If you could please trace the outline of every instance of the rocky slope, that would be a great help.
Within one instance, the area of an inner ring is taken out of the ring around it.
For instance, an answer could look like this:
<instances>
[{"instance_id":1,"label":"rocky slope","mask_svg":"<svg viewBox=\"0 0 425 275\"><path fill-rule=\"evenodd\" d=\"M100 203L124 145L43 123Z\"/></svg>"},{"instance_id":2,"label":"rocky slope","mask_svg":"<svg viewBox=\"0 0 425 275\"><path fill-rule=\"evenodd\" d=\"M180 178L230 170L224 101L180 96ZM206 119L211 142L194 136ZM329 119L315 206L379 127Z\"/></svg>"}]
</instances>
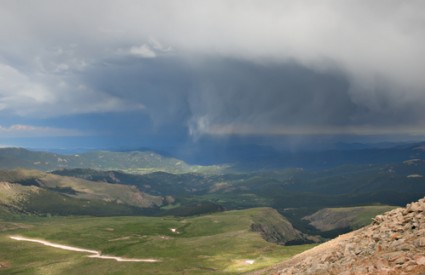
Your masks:
<instances>
[{"instance_id":1,"label":"rocky slope","mask_svg":"<svg viewBox=\"0 0 425 275\"><path fill-rule=\"evenodd\" d=\"M271 268L253 273L254 274L376 274L425 274L425 198L413 203L409 204L404 208L398 208L381 215L376 216L371 224L361 229L339 237L298 255L289 260Z\"/></svg>"}]
</instances>

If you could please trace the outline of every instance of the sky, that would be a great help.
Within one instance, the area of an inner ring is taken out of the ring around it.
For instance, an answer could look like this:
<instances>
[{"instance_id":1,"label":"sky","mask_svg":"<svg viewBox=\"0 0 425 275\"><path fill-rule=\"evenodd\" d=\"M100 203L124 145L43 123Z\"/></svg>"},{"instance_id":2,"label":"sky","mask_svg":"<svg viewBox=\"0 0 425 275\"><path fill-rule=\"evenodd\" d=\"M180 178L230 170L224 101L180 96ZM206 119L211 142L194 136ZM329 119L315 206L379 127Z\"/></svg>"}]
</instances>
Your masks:
<instances>
[{"instance_id":1,"label":"sky","mask_svg":"<svg viewBox=\"0 0 425 275\"><path fill-rule=\"evenodd\" d=\"M392 137L396 139L422 139L425 135L425 7L425 1L419 0L363 0L278 0L258 1L247 0L163 1L124 0L120 1L102 0L73 1L69 0L0 0L0 146L106 148L180 148L184 150L202 142L219 143L224 141L257 143L279 146L279 142L297 140L301 137Z\"/></svg>"}]
</instances>

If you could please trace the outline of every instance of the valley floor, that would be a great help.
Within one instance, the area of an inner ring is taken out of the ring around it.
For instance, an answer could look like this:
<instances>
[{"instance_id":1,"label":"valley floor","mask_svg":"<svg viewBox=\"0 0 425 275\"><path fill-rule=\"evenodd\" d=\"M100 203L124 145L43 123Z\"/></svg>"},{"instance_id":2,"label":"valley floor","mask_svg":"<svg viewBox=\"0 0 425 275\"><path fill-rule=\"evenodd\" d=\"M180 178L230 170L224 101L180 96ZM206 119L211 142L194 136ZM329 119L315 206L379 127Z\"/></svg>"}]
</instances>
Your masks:
<instances>
[{"instance_id":1,"label":"valley floor","mask_svg":"<svg viewBox=\"0 0 425 275\"><path fill-rule=\"evenodd\" d=\"M201 274L215 272L230 274L242 273L272 265L312 247L314 245L283 246L267 242L257 233L250 229L254 216L269 211L266 207L239 211L230 211L221 213L188 218L156 217L106 217L102 218L86 217L55 217L45 218L29 217L11 221L0 221L0 274L138 274L142 271L147 274ZM129 259L155 259L161 262L145 262L106 260L92 255ZM19 241L10 237L19 235L23 240ZM65 247L69 250L59 249Z\"/></svg>"}]
</instances>

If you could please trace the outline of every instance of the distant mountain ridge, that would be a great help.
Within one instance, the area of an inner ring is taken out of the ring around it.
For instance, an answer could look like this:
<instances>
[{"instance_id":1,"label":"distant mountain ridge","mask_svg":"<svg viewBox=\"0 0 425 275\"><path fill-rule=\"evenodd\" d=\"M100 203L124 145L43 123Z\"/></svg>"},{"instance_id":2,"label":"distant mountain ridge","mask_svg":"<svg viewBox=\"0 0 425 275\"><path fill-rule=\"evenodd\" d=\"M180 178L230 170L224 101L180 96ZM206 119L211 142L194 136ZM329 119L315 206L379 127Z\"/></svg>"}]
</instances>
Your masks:
<instances>
[{"instance_id":1,"label":"distant mountain ridge","mask_svg":"<svg viewBox=\"0 0 425 275\"><path fill-rule=\"evenodd\" d=\"M162 156L154 152L148 151L117 152L103 151L96 151L70 155L65 155L47 152L32 151L22 148L0 148L0 168L5 169L23 168L47 171L69 168L87 168L101 170L123 170L128 172L141 173L146 173L160 171L175 173L202 172L213 172L218 171L223 167L217 166L201 166L191 165L181 160L174 158Z\"/></svg>"},{"instance_id":2,"label":"distant mountain ridge","mask_svg":"<svg viewBox=\"0 0 425 275\"><path fill-rule=\"evenodd\" d=\"M240 150L239 157L245 161L239 161L235 160L235 168L239 170L248 171L255 169L271 170L284 167L299 167L307 169L325 169L343 165L364 164L384 164L401 162L405 160L414 159L425 159L425 141L419 143L399 144L386 147L376 145L377 147L366 146L364 147L358 146L320 150L310 150L284 151L274 150L270 148L266 148L262 150L255 148L254 152L250 152L249 149Z\"/></svg>"},{"instance_id":3,"label":"distant mountain ridge","mask_svg":"<svg viewBox=\"0 0 425 275\"><path fill-rule=\"evenodd\" d=\"M270 171L275 169L295 167L309 169L325 169L343 165L364 164L383 164L396 163L413 159L425 159L425 142L401 144L385 147L380 146L374 147L368 147L354 146L353 148L322 150L281 151L267 147L263 148L259 146L230 148L226 149L226 154L234 157L226 158L220 158L220 152L217 152L217 159L210 165L192 165L181 159L160 154L153 151L127 151L123 152L109 151L93 151L77 154L62 154L39 151L32 151L22 148L0 148L0 168L7 169L20 168L35 169L45 171L80 168L102 170L118 170L133 173L142 174L154 172L183 173L205 173L212 174L234 172Z\"/></svg>"}]
</instances>

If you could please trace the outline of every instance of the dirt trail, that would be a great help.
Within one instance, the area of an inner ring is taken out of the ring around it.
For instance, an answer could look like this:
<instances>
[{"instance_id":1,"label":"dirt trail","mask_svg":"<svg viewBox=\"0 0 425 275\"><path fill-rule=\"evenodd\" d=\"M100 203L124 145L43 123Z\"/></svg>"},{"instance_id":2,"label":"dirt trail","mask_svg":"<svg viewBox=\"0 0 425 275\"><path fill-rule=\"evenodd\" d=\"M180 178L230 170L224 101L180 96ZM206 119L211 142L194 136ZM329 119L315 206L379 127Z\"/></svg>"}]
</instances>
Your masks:
<instances>
[{"instance_id":1,"label":"dirt trail","mask_svg":"<svg viewBox=\"0 0 425 275\"><path fill-rule=\"evenodd\" d=\"M90 255L87 257L93 258L106 259L110 259L115 260L119 262L151 262L149 263L159 262L159 260L155 259L151 259L129 258L118 257L114 256L102 255L100 251L86 249L75 247L57 244L51 242L19 236L8 236L12 239L19 241L25 241L39 243L48 246L71 251L81 252L93 254L94 255Z\"/></svg>"}]
</instances>

